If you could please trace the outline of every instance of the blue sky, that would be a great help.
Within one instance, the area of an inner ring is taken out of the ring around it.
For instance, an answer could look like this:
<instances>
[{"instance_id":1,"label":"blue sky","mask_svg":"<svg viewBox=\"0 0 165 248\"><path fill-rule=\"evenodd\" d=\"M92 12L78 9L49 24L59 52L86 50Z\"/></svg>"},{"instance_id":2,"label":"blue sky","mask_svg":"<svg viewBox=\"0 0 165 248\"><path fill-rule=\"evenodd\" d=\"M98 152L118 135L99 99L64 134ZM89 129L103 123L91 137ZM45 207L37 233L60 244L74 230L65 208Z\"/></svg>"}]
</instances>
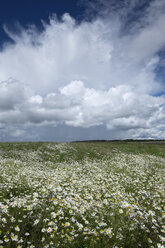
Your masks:
<instances>
[{"instance_id":1,"label":"blue sky","mask_svg":"<svg viewBox=\"0 0 165 248\"><path fill-rule=\"evenodd\" d=\"M51 16L54 12L55 13L60 17L63 13L67 12L77 19L81 18L84 8L79 2L78 0L68 0L70 1L62 0L34 0L36 1L30 0L24 0L26 1L18 0L2 0L0 4L1 9L0 12L0 41L2 45L4 41L9 41L9 37L6 34L3 29L3 25L6 24L11 28L14 28L14 25L19 22L21 25L26 26L30 24L35 24L38 28L42 28L41 21L41 19L46 20L48 21L50 14Z\"/></svg>"},{"instance_id":2,"label":"blue sky","mask_svg":"<svg viewBox=\"0 0 165 248\"><path fill-rule=\"evenodd\" d=\"M61 0L5 1L0 2L0 131L0 141L23 141L27 140L34 141L65 141L89 139L111 139L144 138L165 139L165 134L165 50L165 15L165 0L131 0L118 1L112 0L81 1L73 0Z\"/></svg>"}]
</instances>

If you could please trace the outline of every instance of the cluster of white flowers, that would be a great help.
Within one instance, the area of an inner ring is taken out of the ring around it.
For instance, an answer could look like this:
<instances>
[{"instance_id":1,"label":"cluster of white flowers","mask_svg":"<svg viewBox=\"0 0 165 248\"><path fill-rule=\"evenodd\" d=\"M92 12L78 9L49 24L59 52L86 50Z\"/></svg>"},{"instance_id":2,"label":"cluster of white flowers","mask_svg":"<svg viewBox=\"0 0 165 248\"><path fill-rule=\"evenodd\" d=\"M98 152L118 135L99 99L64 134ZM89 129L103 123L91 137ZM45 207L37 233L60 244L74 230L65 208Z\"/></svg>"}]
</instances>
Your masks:
<instances>
[{"instance_id":1,"label":"cluster of white flowers","mask_svg":"<svg viewBox=\"0 0 165 248\"><path fill-rule=\"evenodd\" d=\"M84 159L80 162L74 161L76 149L64 144L60 146L51 144L45 144L46 149L46 154L50 156L50 160L44 160L42 147L30 152L24 147L21 152L16 147L13 152L20 159L6 158L6 153L0 153L0 167L1 171L0 180L0 187L2 190L0 194L0 248L11 247L26 247L30 248L37 247L71 247L71 244L76 244L76 247L90 247L91 243L103 243L104 247L122 247L134 244L136 238L139 246L143 247L143 241L147 247L163 247L165 228L163 224L165 219L164 208L165 201L163 197L164 191L164 170L165 160L159 157L139 154L137 155L115 152L100 159ZM71 157L66 161L59 162L59 157L67 154Z\"/></svg>"}]
</instances>

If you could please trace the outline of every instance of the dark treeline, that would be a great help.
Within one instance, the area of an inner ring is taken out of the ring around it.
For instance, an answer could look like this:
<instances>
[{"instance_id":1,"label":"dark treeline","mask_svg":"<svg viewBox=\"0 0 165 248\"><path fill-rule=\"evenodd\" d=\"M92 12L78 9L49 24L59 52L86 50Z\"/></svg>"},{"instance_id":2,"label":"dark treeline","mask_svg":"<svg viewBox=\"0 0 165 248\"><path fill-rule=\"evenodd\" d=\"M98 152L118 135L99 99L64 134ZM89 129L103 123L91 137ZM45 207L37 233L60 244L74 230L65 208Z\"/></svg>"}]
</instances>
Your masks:
<instances>
[{"instance_id":1,"label":"dark treeline","mask_svg":"<svg viewBox=\"0 0 165 248\"><path fill-rule=\"evenodd\" d=\"M144 142L148 143L146 142L151 143L165 143L165 140L163 139L156 139L158 140L150 139L125 139L123 140L118 139L114 140L86 140L72 141L73 142L92 142L90 143L95 142L119 142L123 143L128 142Z\"/></svg>"}]
</instances>

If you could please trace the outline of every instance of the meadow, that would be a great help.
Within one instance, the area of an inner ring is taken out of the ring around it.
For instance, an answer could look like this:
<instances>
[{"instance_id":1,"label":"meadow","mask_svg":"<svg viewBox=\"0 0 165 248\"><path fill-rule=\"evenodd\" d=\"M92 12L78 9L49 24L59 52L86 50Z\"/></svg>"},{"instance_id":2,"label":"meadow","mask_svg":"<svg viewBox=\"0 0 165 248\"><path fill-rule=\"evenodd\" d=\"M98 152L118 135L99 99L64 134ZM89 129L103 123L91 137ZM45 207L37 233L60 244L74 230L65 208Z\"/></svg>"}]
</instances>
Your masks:
<instances>
[{"instance_id":1,"label":"meadow","mask_svg":"<svg viewBox=\"0 0 165 248\"><path fill-rule=\"evenodd\" d=\"M69 248L143 248L154 247L163 248L165 243L165 196L164 192L165 186L164 180L165 172L165 143L139 142L104 142L44 143L0 143L0 248L46 248L50 247Z\"/></svg>"}]
</instances>

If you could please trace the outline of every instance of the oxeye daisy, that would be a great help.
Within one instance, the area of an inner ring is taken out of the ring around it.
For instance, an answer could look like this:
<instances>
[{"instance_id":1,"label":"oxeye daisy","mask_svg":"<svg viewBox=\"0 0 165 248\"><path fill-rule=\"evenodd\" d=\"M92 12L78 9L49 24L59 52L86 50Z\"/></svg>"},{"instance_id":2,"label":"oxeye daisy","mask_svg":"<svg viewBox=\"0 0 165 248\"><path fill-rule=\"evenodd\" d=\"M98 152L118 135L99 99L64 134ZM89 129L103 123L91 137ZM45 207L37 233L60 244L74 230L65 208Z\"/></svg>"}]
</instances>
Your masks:
<instances>
[{"instance_id":1,"label":"oxeye daisy","mask_svg":"<svg viewBox=\"0 0 165 248\"><path fill-rule=\"evenodd\" d=\"M37 219L34 221L34 225L37 225L39 223L39 219Z\"/></svg>"},{"instance_id":2,"label":"oxeye daisy","mask_svg":"<svg viewBox=\"0 0 165 248\"><path fill-rule=\"evenodd\" d=\"M47 230L47 233L51 233L52 232L52 228L49 227Z\"/></svg>"},{"instance_id":3,"label":"oxeye daisy","mask_svg":"<svg viewBox=\"0 0 165 248\"><path fill-rule=\"evenodd\" d=\"M9 238L5 237L4 240L6 243L9 242Z\"/></svg>"},{"instance_id":4,"label":"oxeye daisy","mask_svg":"<svg viewBox=\"0 0 165 248\"><path fill-rule=\"evenodd\" d=\"M19 226L16 226L15 229L18 233L20 230Z\"/></svg>"}]
</instances>

